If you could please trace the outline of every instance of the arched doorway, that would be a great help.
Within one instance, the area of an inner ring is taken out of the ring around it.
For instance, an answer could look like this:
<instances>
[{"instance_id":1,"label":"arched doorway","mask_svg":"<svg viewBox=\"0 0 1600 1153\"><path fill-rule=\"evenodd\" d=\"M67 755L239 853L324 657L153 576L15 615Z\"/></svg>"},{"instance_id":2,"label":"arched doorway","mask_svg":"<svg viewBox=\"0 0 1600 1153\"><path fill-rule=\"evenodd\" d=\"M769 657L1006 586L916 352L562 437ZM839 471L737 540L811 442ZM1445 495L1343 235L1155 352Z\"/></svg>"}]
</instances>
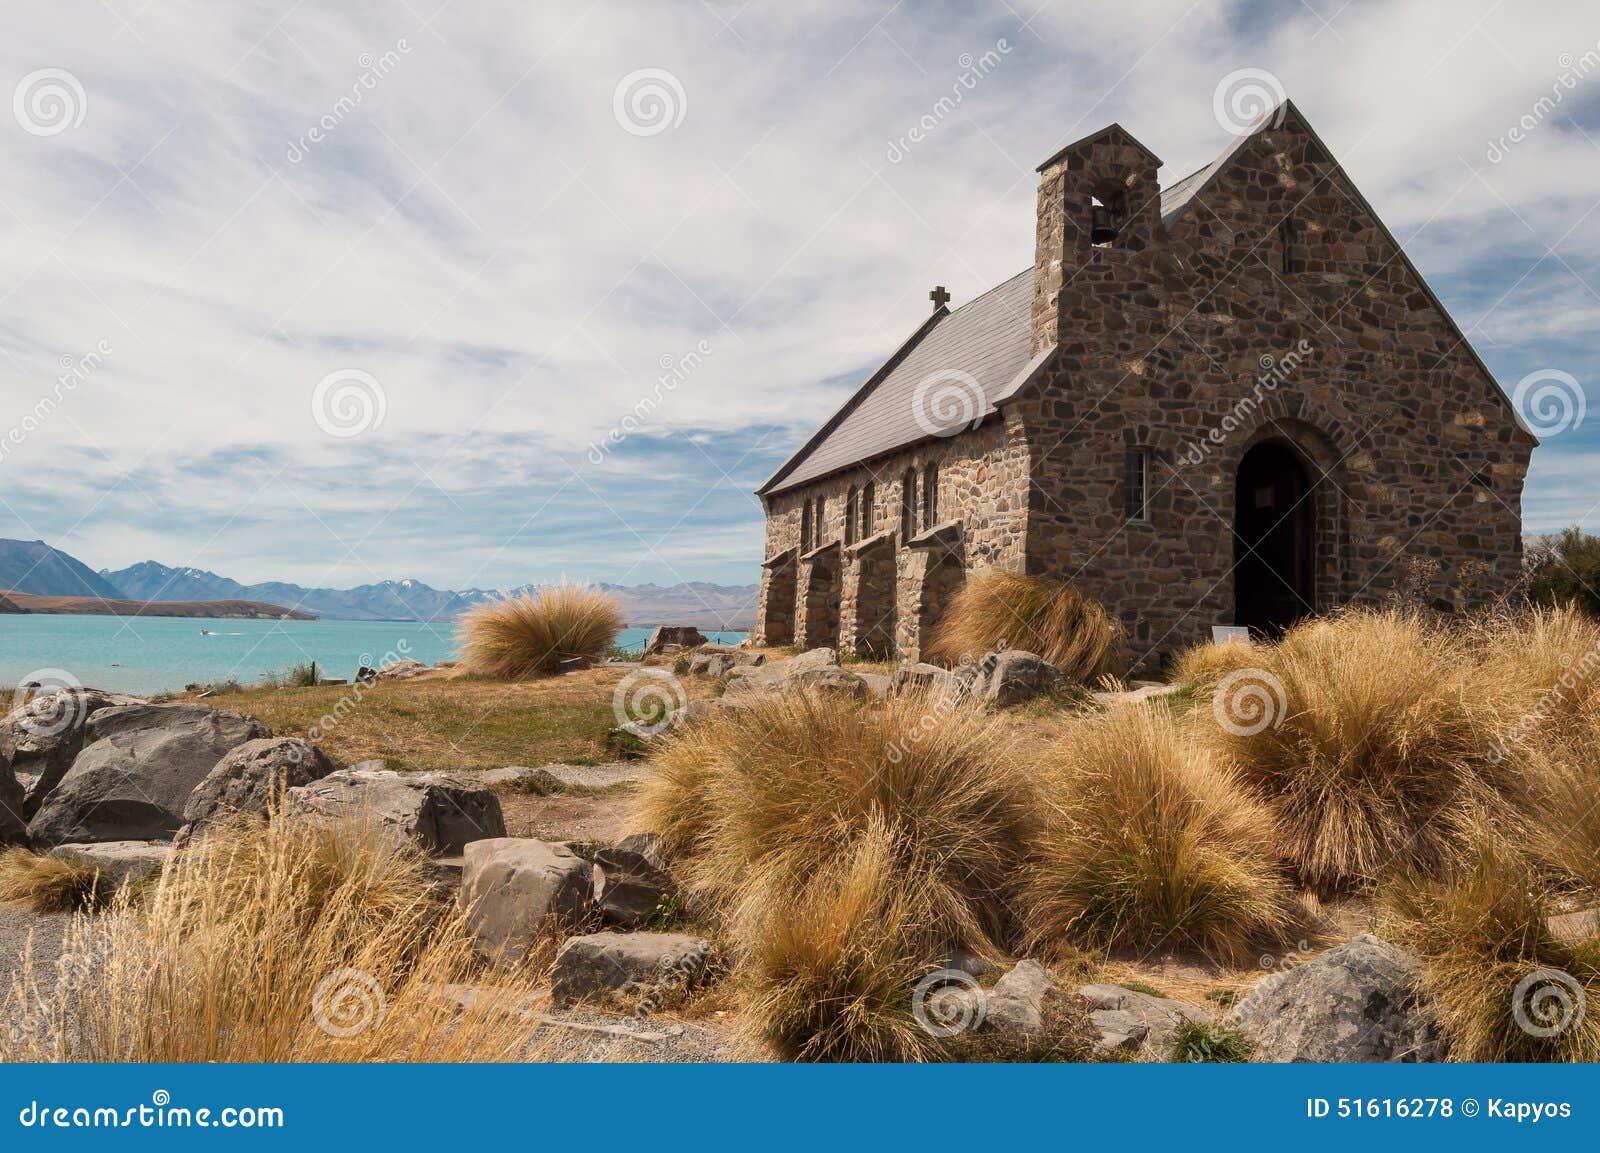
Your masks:
<instances>
[{"instance_id":1,"label":"arched doorway","mask_svg":"<svg viewBox=\"0 0 1600 1153\"><path fill-rule=\"evenodd\" d=\"M1299 452L1285 440L1268 440L1251 447L1242 458L1237 471L1234 529L1235 623L1271 635L1315 611L1316 531L1316 498L1311 473Z\"/></svg>"}]
</instances>

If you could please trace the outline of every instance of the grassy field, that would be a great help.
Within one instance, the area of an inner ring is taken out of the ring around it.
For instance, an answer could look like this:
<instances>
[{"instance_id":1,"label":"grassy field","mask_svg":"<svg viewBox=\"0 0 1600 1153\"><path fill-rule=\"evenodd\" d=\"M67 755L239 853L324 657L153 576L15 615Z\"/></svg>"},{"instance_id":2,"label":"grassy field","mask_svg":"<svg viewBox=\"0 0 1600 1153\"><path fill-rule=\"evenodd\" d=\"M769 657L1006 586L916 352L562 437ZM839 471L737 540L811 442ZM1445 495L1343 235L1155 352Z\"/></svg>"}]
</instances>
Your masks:
<instances>
[{"instance_id":1,"label":"grassy field","mask_svg":"<svg viewBox=\"0 0 1600 1153\"><path fill-rule=\"evenodd\" d=\"M376 757L398 770L457 770L554 763L595 763L616 759L605 747L606 733L618 724L612 710L612 692L627 670L601 667L557 677L503 683L441 674L368 686L326 686L306 688L255 687L206 699L208 705L257 717L277 735L304 735L317 728L317 743L341 766ZM688 695L710 695L710 683L682 678ZM342 700L346 702L343 718L326 724Z\"/></svg>"}]
</instances>

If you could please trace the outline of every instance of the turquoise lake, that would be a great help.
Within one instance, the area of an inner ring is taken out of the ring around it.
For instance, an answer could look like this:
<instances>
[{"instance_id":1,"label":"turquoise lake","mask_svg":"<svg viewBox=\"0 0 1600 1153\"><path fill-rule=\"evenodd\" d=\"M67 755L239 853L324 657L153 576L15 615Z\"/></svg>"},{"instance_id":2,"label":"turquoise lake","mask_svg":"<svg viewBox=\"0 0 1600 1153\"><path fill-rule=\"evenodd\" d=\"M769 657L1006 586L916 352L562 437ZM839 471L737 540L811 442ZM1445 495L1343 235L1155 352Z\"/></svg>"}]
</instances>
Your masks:
<instances>
[{"instance_id":1,"label":"turquoise lake","mask_svg":"<svg viewBox=\"0 0 1600 1153\"><path fill-rule=\"evenodd\" d=\"M350 678L358 667L406 657L429 663L455 658L457 647L452 622L276 621L0 614L0 685L13 686L45 669L63 670L83 684L111 690L144 693L178 690L190 682L215 682L235 678L247 684L306 661L316 661L323 676ZM650 628L625 628L617 644L634 652L642 648ZM707 633L710 640L732 644L744 638L744 632Z\"/></svg>"}]
</instances>

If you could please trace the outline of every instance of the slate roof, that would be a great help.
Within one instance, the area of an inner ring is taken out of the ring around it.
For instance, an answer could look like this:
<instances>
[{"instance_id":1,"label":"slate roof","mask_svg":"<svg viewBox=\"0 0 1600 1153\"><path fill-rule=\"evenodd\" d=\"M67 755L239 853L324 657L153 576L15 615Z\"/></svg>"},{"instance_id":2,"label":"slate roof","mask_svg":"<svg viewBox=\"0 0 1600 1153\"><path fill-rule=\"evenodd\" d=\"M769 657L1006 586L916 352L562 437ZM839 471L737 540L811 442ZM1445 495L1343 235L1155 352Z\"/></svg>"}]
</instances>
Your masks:
<instances>
[{"instance_id":1,"label":"slate roof","mask_svg":"<svg viewBox=\"0 0 1600 1153\"><path fill-rule=\"evenodd\" d=\"M970 407L976 419L991 414L1029 362L1033 276L1031 267L953 311L942 309L892 359L861 387L845 406L760 490L763 494L780 492L931 436L923 424L930 420L928 403L922 404L923 422L919 422L918 390L923 381L935 378L923 395L948 387L956 400L970 387L960 378L939 373L962 373L976 381L983 395L981 414L974 395Z\"/></svg>"}]
</instances>

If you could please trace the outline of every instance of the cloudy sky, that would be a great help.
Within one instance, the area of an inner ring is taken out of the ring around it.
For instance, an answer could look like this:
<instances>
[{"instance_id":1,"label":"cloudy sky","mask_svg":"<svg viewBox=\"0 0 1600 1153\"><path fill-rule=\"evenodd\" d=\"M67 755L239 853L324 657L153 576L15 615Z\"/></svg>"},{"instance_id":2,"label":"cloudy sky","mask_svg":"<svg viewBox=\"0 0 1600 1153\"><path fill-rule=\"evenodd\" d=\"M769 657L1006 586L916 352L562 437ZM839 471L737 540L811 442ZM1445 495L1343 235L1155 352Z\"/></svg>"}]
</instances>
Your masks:
<instances>
[{"instance_id":1,"label":"cloudy sky","mask_svg":"<svg viewBox=\"0 0 1600 1153\"><path fill-rule=\"evenodd\" d=\"M0 117L0 537L42 538L101 568L153 558L235 576L337 586L411 576L442 587L501 586L543 579L754 581L762 543L755 488L925 316L935 281L962 302L1032 263L1035 165L1066 142L1118 120L1165 159L1168 183L1215 156L1230 140L1213 107L1219 83L1239 69L1258 69L1294 98L1439 292L1509 393L1530 372L1565 371L1600 399L1600 13L1592 2L1000 0L992 5L835 0L445 1L203 3L198 0L7 0L0 72L13 114ZM1538 449L1524 504L1529 529L1599 522L1600 411ZM607 437L648 396L655 410L617 444ZM933 109L976 70L984 72L949 115Z\"/></svg>"}]
</instances>

